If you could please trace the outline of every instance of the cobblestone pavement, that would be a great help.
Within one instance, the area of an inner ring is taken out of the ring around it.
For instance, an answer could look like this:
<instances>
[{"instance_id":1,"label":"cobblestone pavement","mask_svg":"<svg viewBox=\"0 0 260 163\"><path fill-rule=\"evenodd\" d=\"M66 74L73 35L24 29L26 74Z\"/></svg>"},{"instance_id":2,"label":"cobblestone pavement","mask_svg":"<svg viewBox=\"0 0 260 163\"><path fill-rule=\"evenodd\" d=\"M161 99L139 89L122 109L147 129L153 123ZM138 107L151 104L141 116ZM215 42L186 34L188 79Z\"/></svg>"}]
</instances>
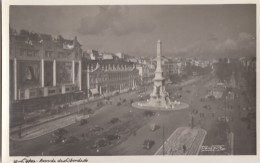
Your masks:
<instances>
[{"instance_id":1,"label":"cobblestone pavement","mask_svg":"<svg viewBox=\"0 0 260 163\"><path fill-rule=\"evenodd\" d=\"M198 155L200 148L203 143L205 137L207 133L204 129L196 128L191 129L190 127L179 127L181 128L177 128L172 134L164 143L164 155ZM162 145L155 154L156 155L163 155L163 145Z\"/></svg>"}]
</instances>

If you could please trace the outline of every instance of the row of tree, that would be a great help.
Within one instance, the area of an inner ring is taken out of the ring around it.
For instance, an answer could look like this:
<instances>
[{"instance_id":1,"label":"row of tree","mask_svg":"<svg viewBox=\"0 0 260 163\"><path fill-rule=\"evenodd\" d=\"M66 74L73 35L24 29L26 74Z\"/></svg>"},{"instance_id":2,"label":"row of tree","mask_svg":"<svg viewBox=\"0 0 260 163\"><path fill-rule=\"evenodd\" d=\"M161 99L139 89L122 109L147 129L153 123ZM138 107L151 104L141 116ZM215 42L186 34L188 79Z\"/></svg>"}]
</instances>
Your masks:
<instances>
[{"instance_id":1,"label":"row of tree","mask_svg":"<svg viewBox=\"0 0 260 163\"><path fill-rule=\"evenodd\" d=\"M181 82L181 81L186 79L190 76L193 76L194 74L199 75L203 75L209 73L211 71L211 67L209 66L203 68L203 67L196 66L189 63L186 63L188 64L184 67L183 72L183 73L179 75L177 74L171 74L169 77L172 82L173 83L177 83Z\"/></svg>"}]
</instances>

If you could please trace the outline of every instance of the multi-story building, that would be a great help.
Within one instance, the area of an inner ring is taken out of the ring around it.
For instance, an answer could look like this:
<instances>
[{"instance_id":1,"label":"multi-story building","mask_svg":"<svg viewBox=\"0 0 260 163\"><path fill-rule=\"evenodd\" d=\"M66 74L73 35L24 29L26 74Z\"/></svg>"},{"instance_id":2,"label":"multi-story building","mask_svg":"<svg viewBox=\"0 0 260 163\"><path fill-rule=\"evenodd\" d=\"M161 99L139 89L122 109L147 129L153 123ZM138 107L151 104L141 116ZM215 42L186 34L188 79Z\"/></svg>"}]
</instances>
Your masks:
<instances>
[{"instance_id":1,"label":"multi-story building","mask_svg":"<svg viewBox=\"0 0 260 163\"><path fill-rule=\"evenodd\" d=\"M244 68L248 70L248 69L251 70L249 69L256 71L256 57L241 57L243 58L239 58L239 61L240 63Z\"/></svg>"},{"instance_id":2,"label":"multi-story building","mask_svg":"<svg viewBox=\"0 0 260 163\"><path fill-rule=\"evenodd\" d=\"M64 100L73 99L81 89L81 58L82 52L80 43L77 41L77 37L73 40L69 40L65 39L60 36L55 39L50 35L33 33L23 30L19 34L10 32L10 109L20 109L20 106L27 110L48 108L55 103L64 102Z\"/></svg>"},{"instance_id":3,"label":"multi-story building","mask_svg":"<svg viewBox=\"0 0 260 163\"><path fill-rule=\"evenodd\" d=\"M140 62L136 64L136 68L137 68L139 72L140 80L141 84L147 84L152 83L153 77L154 79L155 66L156 65L154 65L150 62L145 60L141 60Z\"/></svg>"},{"instance_id":4,"label":"multi-story building","mask_svg":"<svg viewBox=\"0 0 260 163\"><path fill-rule=\"evenodd\" d=\"M176 74L180 74L183 68L183 65L179 61L171 59L172 58L168 58L164 56L162 58L162 62L163 74L165 78L169 78L170 75ZM152 60L154 65L156 66L156 58L155 58Z\"/></svg>"},{"instance_id":5,"label":"multi-story building","mask_svg":"<svg viewBox=\"0 0 260 163\"><path fill-rule=\"evenodd\" d=\"M127 91L134 88L138 85L139 81L139 78L138 71L136 68L134 63L128 62L121 60L86 60L83 62L82 77L82 88L88 95L88 97L93 97L96 95L100 96L101 95L106 95L123 92Z\"/></svg>"}]
</instances>

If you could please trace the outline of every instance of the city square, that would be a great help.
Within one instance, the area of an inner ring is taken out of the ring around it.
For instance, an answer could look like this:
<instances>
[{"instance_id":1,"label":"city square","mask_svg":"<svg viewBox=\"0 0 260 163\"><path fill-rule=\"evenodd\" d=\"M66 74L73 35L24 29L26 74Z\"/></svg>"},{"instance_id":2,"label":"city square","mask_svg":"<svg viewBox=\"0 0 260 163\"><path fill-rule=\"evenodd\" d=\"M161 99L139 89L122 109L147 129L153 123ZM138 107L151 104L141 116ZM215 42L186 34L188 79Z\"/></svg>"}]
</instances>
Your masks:
<instances>
[{"instance_id":1,"label":"city square","mask_svg":"<svg viewBox=\"0 0 260 163\"><path fill-rule=\"evenodd\" d=\"M120 19L120 23L126 23L119 13L134 15L136 11L150 14L165 10L174 15L170 6L99 6L95 6L40 8L40 12L45 13L51 11L47 20L55 17L56 9L66 12L84 11L89 8L89 14L97 13L96 18L90 17L82 18L81 25L77 30L66 30L66 34L38 27L31 28L19 21L19 13L28 14L35 12L34 7L12 6L9 31L10 41L9 70L9 101L9 156L97 156L188 155L256 155L256 46L254 28L243 22L252 21L249 19L237 18L249 31L224 32L213 27L201 44L188 42L194 37L198 39L204 36L204 30L199 26L193 25L200 32L194 36L183 34L175 33L179 38L168 37L172 31L182 28L171 28L179 25L172 23L170 16L163 19L154 19L158 24L167 23L163 27L154 26L160 33L149 34L150 39L133 39L140 33L147 35L141 28L142 23L131 23L136 25L131 28L135 33L131 36L126 24L122 26L108 22L110 30L105 29L95 19L106 22L108 18L113 17L112 22ZM192 18L194 12L203 27L207 26L200 11L200 7L207 13L207 7L185 6L183 11L194 11L187 15ZM234 6L230 8L239 14L242 7L251 19L253 13L254 5ZM224 6L214 6L214 12L219 13L224 10L228 16L227 18L215 18L220 22L230 20L233 15ZM110 40L102 41L104 36L114 38L115 42ZM180 22L187 25L182 27L188 31L193 28L181 21ZM174 11L182 12L179 7L173 6ZM153 19L149 17L150 22L149 27L153 25ZM226 23L232 30L234 24ZM229 38L223 41L224 36L230 34ZM188 46L183 50L179 44ZM87 36L95 38L86 41ZM213 36L212 31L219 33ZM126 38L122 33L130 35ZM138 19L128 19L134 22ZM62 27L54 26L57 30ZM94 30L101 30L98 34ZM208 22L212 21L209 16ZM164 28L170 31L165 32Z\"/></svg>"}]
</instances>

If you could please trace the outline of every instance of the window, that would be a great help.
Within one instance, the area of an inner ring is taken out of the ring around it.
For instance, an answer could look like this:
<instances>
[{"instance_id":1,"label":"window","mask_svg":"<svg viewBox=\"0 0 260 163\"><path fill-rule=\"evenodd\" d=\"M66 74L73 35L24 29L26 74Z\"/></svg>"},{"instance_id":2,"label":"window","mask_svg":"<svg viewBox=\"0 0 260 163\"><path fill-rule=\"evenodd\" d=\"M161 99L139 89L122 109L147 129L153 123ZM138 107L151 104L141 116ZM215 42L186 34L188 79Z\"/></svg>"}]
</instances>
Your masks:
<instances>
[{"instance_id":1,"label":"window","mask_svg":"<svg viewBox=\"0 0 260 163\"><path fill-rule=\"evenodd\" d=\"M55 93L55 90L48 90L48 93L51 94Z\"/></svg>"},{"instance_id":2,"label":"window","mask_svg":"<svg viewBox=\"0 0 260 163\"><path fill-rule=\"evenodd\" d=\"M21 92L20 94L20 98L23 99L25 98L25 96L24 92Z\"/></svg>"},{"instance_id":3,"label":"window","mask_svg":"<svg viewBox=\"0 0 260 163\"><path fill-rule=\"evenodd\" d=\"M38 51L36 50L24 49L20 49L20 56L24 56L33 57L37 56Z\"/></svg>"},{"instance_id":4,"label":"window","mask_svg":"<svg viewBox=\"0 0 260 163\"><path fill-rule=\"evenodd\" d=\"M65 53L61 52L58 53L59 58L61 58L65 57L66 59Z\"/></svg>"},{"instance_id":5,"label":"window","mask_svg":"<svg viewBox=\"0 0 260 163\"><path fill-rule=\"evenodd\" d=\"M30 92L30 97L35 97L36 95L36 93L34 92Z\"/></svg>"},{"instance_id":6,"label":"window","mask_svg":"<svg viewBox=\"0 0 260 163\"><path fill-rule=\"evenodd\" d=\"M37 53L37 51L35 50L27 50L27 56L30 57L35 57Z\"/></svg>"},{"instance_id":7,"label":"window","mask_svg":"<svg viewBox=\"0 0 260 163\"><path fill-rule=\"evenodd\" d=\"M25 49L20 49L20 56L26 56L26 52L27 53Z\"/></svg>"},{"instance_id":8,"label":"window","mask_svg":"<svg viewBox=\"0 0 260 163\"><path fill-rule=\"evenodd\" d=\"M52 56L52 52L50 51L45 51L45 57L47 58L51 58Z\"/></svg>"}]
</instances>

